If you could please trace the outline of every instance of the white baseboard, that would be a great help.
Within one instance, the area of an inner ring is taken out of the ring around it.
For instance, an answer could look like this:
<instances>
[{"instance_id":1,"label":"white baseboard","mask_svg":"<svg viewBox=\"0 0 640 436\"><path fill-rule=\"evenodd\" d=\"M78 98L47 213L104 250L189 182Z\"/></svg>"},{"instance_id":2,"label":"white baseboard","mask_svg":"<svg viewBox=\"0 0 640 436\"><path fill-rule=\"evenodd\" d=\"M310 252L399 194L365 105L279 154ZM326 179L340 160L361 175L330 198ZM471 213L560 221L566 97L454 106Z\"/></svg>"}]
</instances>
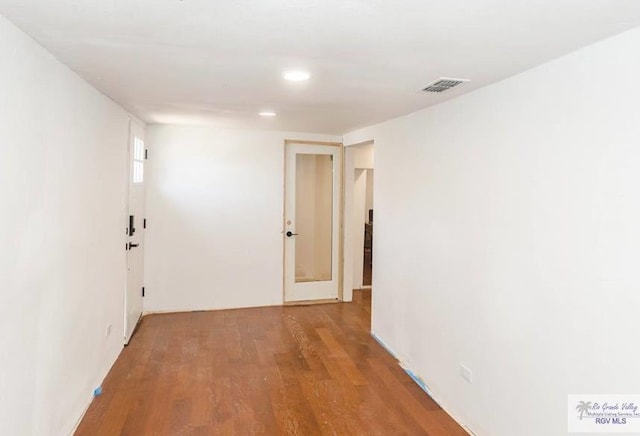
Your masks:
<instances>
[{"instance_id":1,"label":"white baseboard","mask_svg":"<svg viewBox=\"0 0 640 436\"><path fill-rule=\"evenodd\" d=\"M424 379L415 372L407 365L403 361L388 345L373 332L371 332L371 336L392 356L396 359L401 367L417 385L457 423L471 436L479 436L471 430L461 419L451 412L449 408L441 401L424 380Z\"/></svg>"}]
</instances>

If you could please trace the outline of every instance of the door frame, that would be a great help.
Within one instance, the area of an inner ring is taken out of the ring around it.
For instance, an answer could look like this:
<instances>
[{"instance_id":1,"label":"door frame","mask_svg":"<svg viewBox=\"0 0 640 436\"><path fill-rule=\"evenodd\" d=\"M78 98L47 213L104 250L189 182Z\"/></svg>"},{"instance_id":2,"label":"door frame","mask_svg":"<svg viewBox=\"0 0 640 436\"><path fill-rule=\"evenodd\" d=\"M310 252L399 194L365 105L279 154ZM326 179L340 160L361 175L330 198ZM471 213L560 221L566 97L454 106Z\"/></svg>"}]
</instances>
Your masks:
<instances>
[{"instance_id":1,"label":"door frame","mask_svg":"<svg viewBox=\"0 0 640 436\"><path fill-rule=\"evenodd\" d=\"M343 289L344 279L343 275L344 255L344 164L344 147L342 142L305 140L285 139L283 146L283 189L282 237L283 248L282 257L283 261L282 290L283 305L319 304L322 303L333 302L336 300L292 301L288 302L285 295L286 279L285 271L286 265L286 257L285 248L286 240L284 235L286 230L286 197L287 191L286 180L287 158L287 145L292 144L333 146L339 147L340 165L338 169L340 175L339 180L339 195L338 204L340 209L338 212L338 219L339 223L338 230L338 278L338 301L344 301L343 294Z\"/></svg>"}]
</instances>

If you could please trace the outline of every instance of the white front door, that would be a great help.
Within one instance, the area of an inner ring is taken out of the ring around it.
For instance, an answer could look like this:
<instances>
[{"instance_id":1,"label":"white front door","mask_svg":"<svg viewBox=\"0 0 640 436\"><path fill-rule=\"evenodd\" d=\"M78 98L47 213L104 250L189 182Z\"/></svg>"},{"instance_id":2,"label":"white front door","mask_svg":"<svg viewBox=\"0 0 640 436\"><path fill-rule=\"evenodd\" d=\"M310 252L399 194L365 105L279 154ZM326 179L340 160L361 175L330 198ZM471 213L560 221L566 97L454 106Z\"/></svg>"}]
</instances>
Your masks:
<instances>
[{"instance_id":1,"label":"white front door","mask_svg":"<svg viewBox=\"0 0 640 436\"><path fill-rule=\"evenodd\" d=\"M340 146L286 143L285 181L284 248L285 253L284 282L284 296L286 302L334 299L338 299L339 265L338 261L339 247L340 178Z\"/></svg>"},{"instance_id":2,"label":"white front door","mask_svg":"<svg viewBox=\"0 0 640 436\"><path fill-rule=\"evenodd\" d=\"M125 298L124 343L128 343L142 314L144 251L144 230L146 222L144 216L144 163L146 156L144 141L144 128L136 122L132 120L130 124L129 153L129 182L127 234L127 286L125 294Z\"/></svg>"}]
</instances>

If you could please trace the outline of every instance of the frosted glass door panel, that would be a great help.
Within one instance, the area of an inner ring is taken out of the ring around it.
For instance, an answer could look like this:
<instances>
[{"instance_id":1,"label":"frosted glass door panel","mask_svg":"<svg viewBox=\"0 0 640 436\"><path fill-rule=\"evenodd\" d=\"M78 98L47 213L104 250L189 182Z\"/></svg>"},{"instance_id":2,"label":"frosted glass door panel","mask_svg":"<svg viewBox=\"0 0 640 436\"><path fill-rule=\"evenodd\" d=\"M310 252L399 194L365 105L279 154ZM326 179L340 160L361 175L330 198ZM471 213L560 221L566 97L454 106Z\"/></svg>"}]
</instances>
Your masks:
<instances>
[{"instance_id":1,"label":"frosted glass door panel","mask_svg":"<svg viewBox=\"0 0 640 436\"><path fill-rule=\"evenodd\" d=\"M320 154L296 154L295 215L296 219L295 254L295 282L331 281L332 277L332 257L333 177L333 162L332 155Z\"/></svg>"}]
</instances>

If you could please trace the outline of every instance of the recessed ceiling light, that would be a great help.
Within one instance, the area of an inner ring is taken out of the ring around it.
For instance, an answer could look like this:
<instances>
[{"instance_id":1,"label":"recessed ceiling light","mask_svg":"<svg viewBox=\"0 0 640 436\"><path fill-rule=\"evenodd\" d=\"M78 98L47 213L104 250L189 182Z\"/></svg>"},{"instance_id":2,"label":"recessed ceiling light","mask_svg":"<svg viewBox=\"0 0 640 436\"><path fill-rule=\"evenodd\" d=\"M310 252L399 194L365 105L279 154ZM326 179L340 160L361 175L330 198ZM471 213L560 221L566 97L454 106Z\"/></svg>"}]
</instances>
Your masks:
<instances>
[{"instance_id":1,"label":"recessed ceiling light","mask_svg":"<svg viewBox=\"0 0 640 436\"><path fill-rule=\"evenodd\" d=\"M299 70L293 70L289 71L286 71L283 75L284 79L285 79L289 81L305 81L309 79L310 77L310 73L305 71Z\"/></svg>"},{"instance_id":2,"label":"recessed ceiling light","mask_svg":"<svg viewBox=\"0 0 640 436\"><path fill-rule=\"evenodd\" d=\"M264 111L259 113L259 115L263 117L275 117L276 115L276 113L271 111Z\"/></svg>"}]
</instances>

